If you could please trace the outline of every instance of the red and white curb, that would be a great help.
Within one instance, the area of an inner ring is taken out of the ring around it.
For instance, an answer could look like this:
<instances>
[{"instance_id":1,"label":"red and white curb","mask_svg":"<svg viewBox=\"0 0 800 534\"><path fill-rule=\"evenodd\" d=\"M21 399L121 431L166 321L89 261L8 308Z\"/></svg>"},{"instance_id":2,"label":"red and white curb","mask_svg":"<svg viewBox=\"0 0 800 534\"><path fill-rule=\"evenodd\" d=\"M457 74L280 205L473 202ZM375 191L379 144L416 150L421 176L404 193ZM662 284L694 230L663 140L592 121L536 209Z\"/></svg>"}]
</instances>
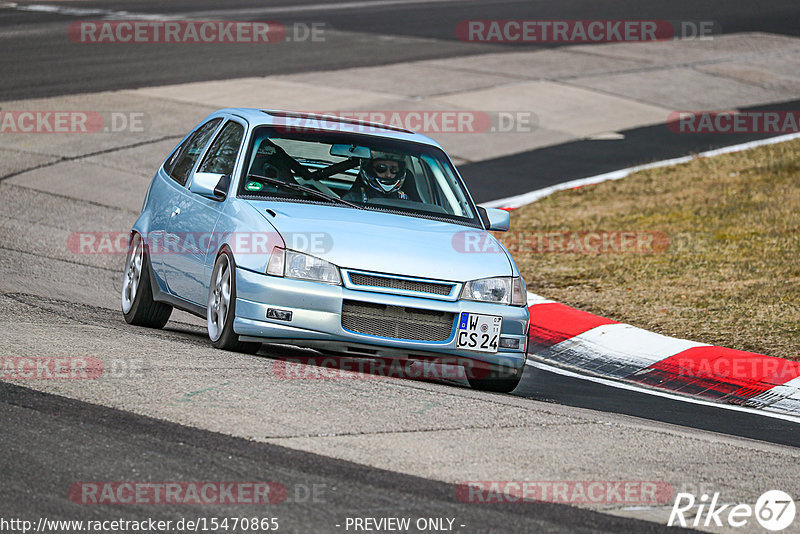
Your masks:
<instances>
[{"instance_id":1,"label":"red and white curb","mask_svg":"<svg viewBox=\"0 0 800 534\"><path fill-rule=\"evenodd\" d=\"M669 337L595 315L528 293L531 327L529 338L529 365L626 389L634 389L664 396L747 411L757 410L766 415L800 422L800 362ZM516 208L561 190L623 178L639 170L682 163L698 157L709 157L800 138L800 133L736 145L691 156L658 162L574 181L484 204L488 207Z\"/></svg>"},{"instance_id":2,"label":"red and white curb","mask_svg":"<svg viewBox=\"0 0 800 534\"><path fill-rule=\"evenodd\" d=\"M800 362L669 337L608 319L530 294L531 329L529 337L529 363L535 366L537 361L561 368L615 381L704 400L786 415L800 421Z\"/></svg>"}]
</instances>

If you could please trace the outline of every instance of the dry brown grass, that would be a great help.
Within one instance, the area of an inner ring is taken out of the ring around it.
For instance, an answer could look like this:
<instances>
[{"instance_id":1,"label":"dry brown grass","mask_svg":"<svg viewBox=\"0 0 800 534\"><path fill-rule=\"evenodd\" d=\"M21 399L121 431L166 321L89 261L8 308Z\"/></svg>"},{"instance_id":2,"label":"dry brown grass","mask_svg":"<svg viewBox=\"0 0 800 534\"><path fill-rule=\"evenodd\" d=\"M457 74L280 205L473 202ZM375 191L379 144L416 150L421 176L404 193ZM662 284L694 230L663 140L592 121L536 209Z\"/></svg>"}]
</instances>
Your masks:
<instances>
[{"instance_id":1,"label":"dry brown grass","mask_svg":"<svg viewBox=\"0 0 800 534\"><path fill-rule=\"evenodd\" d=\"M800 140L723 156L698 159L686 164L642 172L618 181L558 193L512 212L512 232L499 236L513 247L518 236L551 231L661 231L669 237L669 246L661 253L558 253L518 252L514 255L530 291L584 310L664 334L800 361Z\"/></svg>"}]
</instances>

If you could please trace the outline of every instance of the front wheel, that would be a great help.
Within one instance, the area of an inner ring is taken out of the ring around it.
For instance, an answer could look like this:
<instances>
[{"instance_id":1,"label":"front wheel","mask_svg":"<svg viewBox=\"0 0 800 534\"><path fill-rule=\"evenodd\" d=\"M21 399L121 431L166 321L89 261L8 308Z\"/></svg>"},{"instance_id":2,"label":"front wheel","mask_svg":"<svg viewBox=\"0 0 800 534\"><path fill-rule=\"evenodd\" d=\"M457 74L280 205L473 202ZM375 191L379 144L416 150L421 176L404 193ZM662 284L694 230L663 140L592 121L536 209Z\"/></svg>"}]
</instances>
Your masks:
<instances>
[{"instance_id":1,"label":"front wheel","mask_svg":"<svg viewBox=\"0 0 800 534\"><path fill-rule=\"evenodd\" d=\"M512 369L505 369L501 370L495 370L488 372L486 377L476 378L472 376L468 369L467 374L467 378L471 387L478 390L503 393L508 393L513 391L517 386L521 379L523 370L521 369L514 374Z\"/></svg>"},{"instance_id":2,"label":"front wheel","mask_svg":"<svg viewBox=\"0 0 800 534\"><path fill-rule=\"evenodd\" d=\"M126 322L133 325L155 328L162 328L168 321L173 308L166 303L154 301L151 284L155 283L150 279L149 258L145 244L138 233L135 233L131 241L126 259L123 277L121 300L122 309Z\"/></svg>"},{"instance_id":3,"label":"front wheel","mask_svg":"<svg viewBox=\"0 0 800 534\"><path fill-rule=\"evenodd\" d=\"M235 317L236 290L235 283L235 264L231 253L226 247L217 258L212 274L207 307L207 321L209 337L214 347L225 350L255 354L260 349L261 343L242 342L233 330L233 324Z\"/></svg>"}]
</instances>

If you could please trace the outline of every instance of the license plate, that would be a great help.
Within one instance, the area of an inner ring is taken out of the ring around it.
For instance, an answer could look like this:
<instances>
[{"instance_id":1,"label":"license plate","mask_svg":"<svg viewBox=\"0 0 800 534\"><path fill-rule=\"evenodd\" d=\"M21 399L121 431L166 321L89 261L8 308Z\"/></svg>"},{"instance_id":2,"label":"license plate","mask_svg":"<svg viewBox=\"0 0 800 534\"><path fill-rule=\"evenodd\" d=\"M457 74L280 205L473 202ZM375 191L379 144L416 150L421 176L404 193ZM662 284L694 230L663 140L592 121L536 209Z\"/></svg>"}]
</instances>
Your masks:
<instances>
[{"instance_id":1,"label":"license plate","mask_svg":"<svg viewBox=\"0 0 800 534\"><path fill-rule=\"evenodd\" d=\"M502 317L462 312L460 316L458 330L456 338L456 348L480 352L497 353L502 323Z\"/></svg>"}]
</instances>

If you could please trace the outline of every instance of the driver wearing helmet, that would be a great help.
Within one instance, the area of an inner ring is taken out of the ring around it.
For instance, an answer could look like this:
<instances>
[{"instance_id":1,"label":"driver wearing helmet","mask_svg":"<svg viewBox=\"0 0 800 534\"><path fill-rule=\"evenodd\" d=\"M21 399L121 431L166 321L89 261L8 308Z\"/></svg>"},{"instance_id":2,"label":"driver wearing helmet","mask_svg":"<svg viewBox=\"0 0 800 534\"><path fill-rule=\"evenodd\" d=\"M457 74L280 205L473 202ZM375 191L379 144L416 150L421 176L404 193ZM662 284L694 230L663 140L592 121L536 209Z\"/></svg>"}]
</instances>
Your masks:
<instances>
[{"instance_id":1,"label":"driver wearing helmet","mask_svg":"<svg viewBox=\"0 0 800 534\"><path fill-rule=\"evenodd\" d=\"M372 198L378 197L382 198L409 199L408 195L401 189L407 175L405 159L402 155L387 152L371 151L371 159L362 160L358 177L349 191L342 198L346 200L366 203Z\"/></svg>"}]
</instances>

